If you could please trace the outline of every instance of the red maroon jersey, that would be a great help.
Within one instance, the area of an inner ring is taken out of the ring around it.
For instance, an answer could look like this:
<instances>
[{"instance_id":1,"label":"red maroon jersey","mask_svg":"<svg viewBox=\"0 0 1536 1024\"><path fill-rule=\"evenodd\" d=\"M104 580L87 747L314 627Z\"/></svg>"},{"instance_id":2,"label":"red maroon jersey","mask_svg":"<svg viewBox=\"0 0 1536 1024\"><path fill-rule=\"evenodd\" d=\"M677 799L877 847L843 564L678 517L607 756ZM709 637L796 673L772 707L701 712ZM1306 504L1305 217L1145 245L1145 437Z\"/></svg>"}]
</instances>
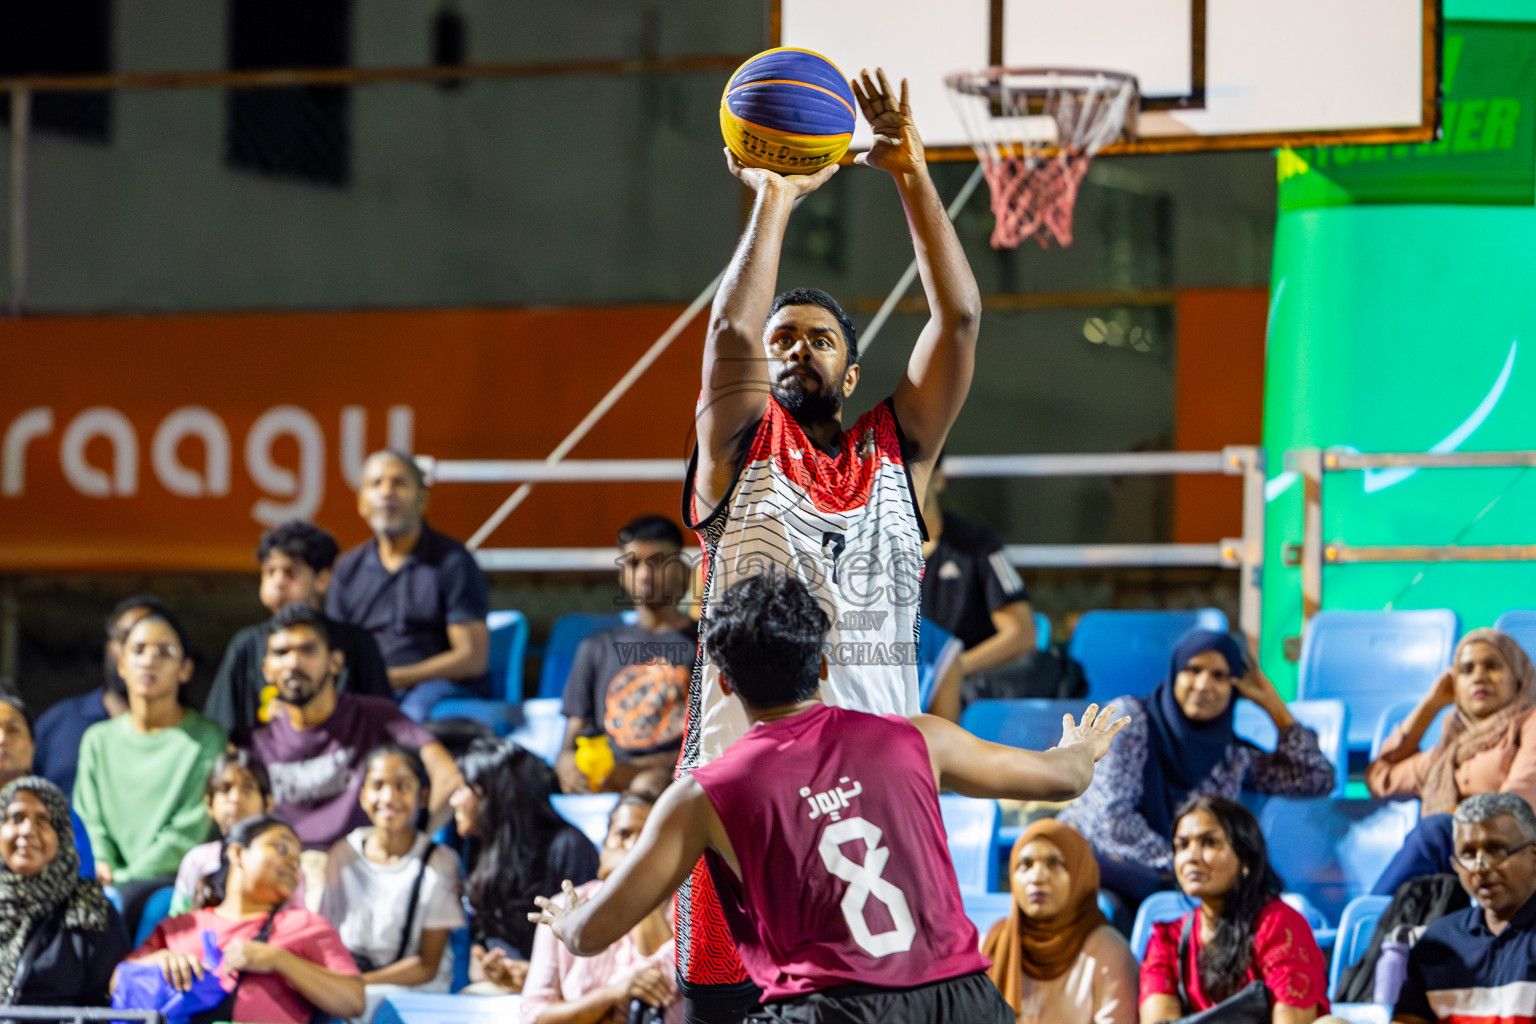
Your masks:
<instances>
[{"instance_id":1,"label":"red maroon jersey","mask_svg":"<svg viewBox=\"0 0 1536 1024\"><path fill-rule=\"evenodd\" d=\"M920 731L905 719L820 706L783 720L755 725L719 758L692 771L719 816L741 868L740 879L713 851L705 855L722 910L747 972L769 1002L848 984L905 989L985 970L990 962L979 952L977 932L965 914L947 844L926 743Z\"/></svg>"}]
</instances>

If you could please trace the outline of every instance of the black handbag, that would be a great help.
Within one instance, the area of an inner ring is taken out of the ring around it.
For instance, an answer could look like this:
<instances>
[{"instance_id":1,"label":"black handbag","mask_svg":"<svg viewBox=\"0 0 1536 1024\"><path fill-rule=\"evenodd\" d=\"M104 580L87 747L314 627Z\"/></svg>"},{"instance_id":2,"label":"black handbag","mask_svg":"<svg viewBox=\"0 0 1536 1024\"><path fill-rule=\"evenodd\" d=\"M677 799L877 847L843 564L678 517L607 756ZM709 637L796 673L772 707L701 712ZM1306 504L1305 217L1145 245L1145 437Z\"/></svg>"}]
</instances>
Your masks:
<instances>
[{"instance_id":1,"label":"black handbag","mask_svg":"<svg viewBox=\"0 0 1536 1024\"><path fill-rule=\"evenodd\" d=\"M1186 917L1182 928L1177 960L1177 976L1181 1009L1184 1014L1175 1024L1270 1024L1272 1017L1272 995L1262 980L1253 981L1223 1001L1205 1010L1191 1013L1192 1002L1184 977L1195 919L1197 911Z\"/></svg>"}]
</instances>

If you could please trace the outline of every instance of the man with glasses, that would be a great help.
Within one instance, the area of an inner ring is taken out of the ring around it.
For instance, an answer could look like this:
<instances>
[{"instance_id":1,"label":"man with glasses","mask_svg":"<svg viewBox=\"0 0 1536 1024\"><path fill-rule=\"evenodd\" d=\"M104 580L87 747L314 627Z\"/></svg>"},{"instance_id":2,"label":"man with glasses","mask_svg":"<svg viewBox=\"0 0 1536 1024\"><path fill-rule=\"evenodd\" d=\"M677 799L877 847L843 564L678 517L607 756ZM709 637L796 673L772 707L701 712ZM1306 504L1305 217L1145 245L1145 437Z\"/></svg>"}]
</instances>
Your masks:
<instances>
[{"instance_id":1,"label":"man with glasses","mask_svg":"<svg viewBox=\"0 0 1536 1024\"><path fill-rule=\"evenodd\" d=\"M1431 1024L1436 1021L1457 1024L1525 1024L1536 1019L1536 901L1531 898L1536 892L1536 814L1524 799L1512 793L1492 792L1470 797L1455 810L1453 866L1464 888L1475 902L1473 906L1433 921L1410 951L1405 980L1393 1015L1398 1024Z\"/></svg>"}]
</instances>

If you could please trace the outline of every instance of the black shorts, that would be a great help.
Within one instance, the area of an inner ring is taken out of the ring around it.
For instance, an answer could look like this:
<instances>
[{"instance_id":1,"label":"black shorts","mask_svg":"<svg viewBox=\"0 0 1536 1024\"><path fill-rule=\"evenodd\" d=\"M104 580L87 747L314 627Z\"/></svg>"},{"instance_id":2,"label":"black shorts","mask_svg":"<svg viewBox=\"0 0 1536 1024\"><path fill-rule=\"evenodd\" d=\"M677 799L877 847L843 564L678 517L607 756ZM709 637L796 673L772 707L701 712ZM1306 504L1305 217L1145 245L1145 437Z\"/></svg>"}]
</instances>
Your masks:
<instances>
[{"instance_id":1,"label":"black shorts","mask_svg":"<svg viewBox=\"0 0 1536 1024\"><path fill-rule=\"evenodd\" d=\"M914 988L894 989L859 986L843 986L768 1004L746 1019L753 1024L1015 1024L1015 1014L986 973L978 972Z\"/></svg>"}]
</instances>

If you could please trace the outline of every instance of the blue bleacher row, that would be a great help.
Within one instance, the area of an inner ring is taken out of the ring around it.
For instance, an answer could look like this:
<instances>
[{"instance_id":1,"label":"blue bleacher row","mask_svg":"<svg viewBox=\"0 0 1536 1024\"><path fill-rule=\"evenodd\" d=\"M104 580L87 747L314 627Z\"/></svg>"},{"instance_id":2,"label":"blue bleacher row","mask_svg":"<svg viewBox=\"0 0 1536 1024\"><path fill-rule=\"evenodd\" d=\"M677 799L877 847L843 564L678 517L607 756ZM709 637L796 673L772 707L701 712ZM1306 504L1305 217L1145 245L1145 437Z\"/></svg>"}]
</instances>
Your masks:
<instances>
[{"instance_id":1,"label":"blue bleacher row","mask_svg":"<svg viewBox=\"0 0 1536 1024\"><path fill-rule=\"evenodd\" d=\"M1276 869L1289 886L1284 898L1308 919L1322 948L1331 949L1330 992L1334 992L1343 969L1360 957L1388 900L1367 893L1418 820L1418 802L1344 798L1350 755L1375 757L1392 728L1409 713L1451 657L1460 632L1459 617L1450 609L1379 612L1324 611L1313 617L1304 633L1296 699L1288 705L1299 722L1317 731L1322 751L1336 767L1336 786L1331 797L1307 800L1245 796L1267 837L1286 836L1269 849ZM966 709L961 725L981 738L1042 750L1057 742L1063 712L1079 713L1087 703L1146 693L1166 674L1170 650L1190 628L1228 629L1225 614L1209 608L1184 611L1096 611L1083 614L1068 645L1068 654L1083 665L1089 688L1084 700L979 701ZM554 763L566 731L560 696L582 638L625 621L623 614L573 613L558 618L547 642L536 697L519 703L529 624L519 611L497 611L490 615L493 698L444 700L432 708L433 720L464 716L484 723ZM1000 888L1001 867L1020 829L1001 827L997 802L946 795L941 801L952 857L968 915L982 932L1008 914L1012 896ZM498 1013L495 998L465 1002L422 993L405 993L379 1014L382 1024L414 1019L468 1020ZM556 797L557 810L601 844L614 794ZM1180 892L1163 892L1144 902L1137 915L1130 942L1139 959L1145 949L1153 923L1182 916L1192 905ZM1240 699L1234 724L1238 735L1268 750L1277 742L1274 725L1260 708ZM1536 610L1516 610L1502 615L1494 625L1536 653ZM1360 1024L1384 1022L1389 1015L1384 1007L1339 1005L1334 1012ZM468 931L453 937L458 989L467 981ZM1048 643L1049 621L1037 614L1040 645ZM1423 741L1433 744L1443 723L1442 714Z\"/></svg>"},{"instance_id":2,"label":"blue bleacher row","mask_svg":"<svg viewBox=\"0 0 1536 1024\"><path fill-rule=\"evenodd\" d=\"M1348 703L1347 749L1362 752L1380 747L1379 729L1389 711L1388 728L1400 720L1448 662L1460 632L1459 616L1449 608L1383 612L1323 611L1314 616L1304 633L1297 696L1299 700L1338 699ZM1083 666L1088 685L1087 700L1101 702L1123 694L1145 694L1165 674L1168 656L1179 637L1192 628L1227 630L1229 622L1219 609L1209 608L1183 611L1091 611L1081 617L1068 646L1068 654ZM495 611L489 615L491 701L454 701L454 712L481 718L496 728L514 729L521 720L517 710L496 706L519 703L523 693L523 668L529 637L528 619L519 611ZM559 699L580 642L590 634L633 619L633 613L575 612L557 618L546 643L535 699ZM1502 615L1494 626L1514 637L1526 650L1536 652L1536 610L1513 610ZM1050 622L1042 613L1035 613L1040 647L1049 642Z\"/></svg>"}]
</instances>

